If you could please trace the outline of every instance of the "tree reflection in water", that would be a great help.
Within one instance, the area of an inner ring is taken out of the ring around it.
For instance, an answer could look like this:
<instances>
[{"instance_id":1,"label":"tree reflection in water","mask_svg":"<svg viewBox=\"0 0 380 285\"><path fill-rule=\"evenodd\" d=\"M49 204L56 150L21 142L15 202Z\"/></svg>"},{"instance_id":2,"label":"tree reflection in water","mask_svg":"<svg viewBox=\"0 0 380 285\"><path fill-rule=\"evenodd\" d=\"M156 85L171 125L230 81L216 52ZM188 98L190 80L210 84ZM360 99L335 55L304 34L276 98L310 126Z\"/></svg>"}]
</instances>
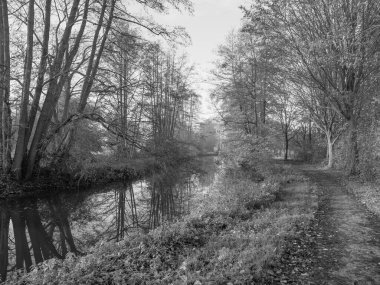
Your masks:
<instances>
[{"instance_id":1,"label":"tree reflection in water","mask_svg":"<svg viewBox=\"0 0 380 285\"><path fill-rule=\"evenodd\" d=\"M148 228L153 229L165 222L172 222L175 218L179 218L189 213L190 209L190 203L192 184L193 182L190 176L186 178L179 183L172 177L168 175L161 177L155 177L149 181L148 191L150 192Z\"/></svg>"},{"instance_id":2,"label":"tree reflection in water","mask_svg":"<svg viewBox=\"0 0 380 285\"><path fill-rule=\"evenodd\" d=\"M155 228L159 226L164 222L172 222L173 220L189 213L190 209L190 201L194 176L187 177L175 176L167 174L163 175L155 175L140 183L127 183L122 187L117 187L114 191L114 201L108 201L110 204L103 216L107 213L110 208L116 213L112 223L116 226L114 234L110 228L107 229L110 239L115 239L118 241L124 238L126 233L133 229L141 229L147 231Z\"/></svg>"},{"instance_id":3,"label":"tree reflection in water","mask_svg":"<svg viewBox=\"0 0 380 285\"><path fill-rule=\"evenodd\" d=\"M117 205L116 210L115 222L116 226L116 234L115 239L118 241L124 238L126 231L130 228L135 228L139 227L137 209L135 195L133 186L132 182L126 182L122 188L115 190L115 205ZM127 196L129 192L129 200Z\"/></svg>"},{"instance_id":4,"label":"tree reflection in water","mask_svg":"<svg viewBox=\"0 0 380 285\"><path fill-rule=\"evenodd\" d=\"M31 266L53 257L64 258L68 252L79 254L86 251L100 240L113 240L120 241L129 233L142 230L146 232L159 226L166 222L172 222L181 217L190 213L192 196L206 186L212 183L215 171L212 167L208 173L196 174L191 170L169 170L165 173L157 174L145 180L134 182L129 181L104 187L93 189L89 191L59 195L37 199L12 200L0 201L0 276L4 281L9 270L20 269L30 270ZM211 166L215 166L211 160ZM210 169L209 165L204 169Z\"/></svg>"},{"instance_id":5,"label":"tree reflection in water","mask_svg":"<svg viewBox=\"0 0 380 285\"><path fill-rule=\"evenodd\" d=\"M62 203L58 197L51 197L45 200L45 207L47 206L49 210L48 218L42 219L40 214L42 207L38 207L37 199L1 201L0 206L0 272L2 280L5 280L8 270L13 269L24 269L29 271L32 265L37 264L43 261L54 257L62 259L69 251L79 254L75 246L69 223L67 211L62 207Z\"/></svg>"}]
</instances>

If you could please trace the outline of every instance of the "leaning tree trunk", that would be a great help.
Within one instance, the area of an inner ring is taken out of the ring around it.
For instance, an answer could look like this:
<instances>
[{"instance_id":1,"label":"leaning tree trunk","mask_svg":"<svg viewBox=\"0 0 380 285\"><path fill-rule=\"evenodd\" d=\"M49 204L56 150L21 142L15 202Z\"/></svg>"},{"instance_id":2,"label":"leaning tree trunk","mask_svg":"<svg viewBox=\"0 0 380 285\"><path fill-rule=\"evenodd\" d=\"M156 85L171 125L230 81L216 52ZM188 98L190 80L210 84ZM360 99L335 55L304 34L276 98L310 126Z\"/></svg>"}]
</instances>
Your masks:
<instances>
[{"instance_id":1,"label":"leaning tree trunk","mask_svg":"<svg viewBox=\"0 0 380 285\"><path fill-rule=\"evenodd\" d=\"M35 131L30 147L26 163L25 175L25 179L30 179L33 173L34 167L38 161L37 157L41 146L41 142L44 138L50 124L53 113L56 106L63 86L64 80L58 80L62 77L67 77L67 74L62 75L62 67L64 58L69 46L69 44L72 28L76 20L76 16L79 8L80 0L74 0L72 6L67 22L66 27L63 33L59 47L50 70L50 81L49 85L36 127ZM67 73L67 69L63 71Z\"/></svg>"},{"instance_id":2,"label":"leaning tree trunk","mask_svg":"<svg viewBox=\"0 0 380 285\"><path fill-rule=\"evenodd\" d=\"M14 153L13 171L17 179L21 180L23 175L22 170L22 165L26 154L27 144L26 137L28 133L28 119L29 97L31 81L32 70L33 56L33 50L34 42L33 44L34 22L34 0L30 0L29 5L28 20L27 27L27 38L26 57L24 67L22 95L20 107L20 115L18 131L16 147L15 154Z\"/></svg>"},{"instance_id":3,"label":"leaning tree trunk","mask_svg":"<svg viewBox=\"0 0 380 285\"><path fill-rule=\"evenodd\" d=\"M111 28L114 16L114 11L116 3L116 0L112 0L110 6L109 16L105 26L104 34L100 38L100 33L101 29L104 25L104 23L108 0L103 0L102 7L93 40L90 55L88 60L89 62L87 67L86 74L82 88L80 97L80 101L77 110L78 115L84 113L88 98L90 94L93 83L95 79L106 42L108 38L108 34ZM57 151L57 156L59 160L67 155L72 146L75 135L77 129L78 123L74 122L67 131L60 147ZM99 37L101 40L99 45Z\"/></svg>"},{"instance_id":4,"label":"leaning tree trunk","mask_svg":"<svg viewBox=\"0 0 380 285\"><path fill-rule=\"evenodd\" d=\"M44 79L47 68L47 62L49 54L50 23L51 23L51 4L52 0L46 0L45 7L45 17L43 39L41 55L37 77L35 90L33 100L30 109L27 132L25 140L26 144L27 144L32 133L39 106L44 84Z\"/></svg>"}]
</instances>

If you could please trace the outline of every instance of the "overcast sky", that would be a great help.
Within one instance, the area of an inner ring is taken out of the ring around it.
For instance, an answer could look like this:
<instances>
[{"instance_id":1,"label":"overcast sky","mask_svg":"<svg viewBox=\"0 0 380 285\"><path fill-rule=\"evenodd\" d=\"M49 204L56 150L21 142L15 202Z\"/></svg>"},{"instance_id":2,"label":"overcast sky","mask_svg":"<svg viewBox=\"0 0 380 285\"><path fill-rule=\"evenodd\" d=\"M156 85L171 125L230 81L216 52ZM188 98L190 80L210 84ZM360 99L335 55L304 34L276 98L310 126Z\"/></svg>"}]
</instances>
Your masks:
<instances>
[{"instance_id":1,"label":"overcast sky","mask_svg":"<svg viewBox=\"0 0 380 285\"><path fill-rule=\"evenodd\" d=\"M196 90L202 97L201 118L209 117L211 108L209 98L208 98L210 86L207 82L208 73L212 66L212 62L217 58L215 56L218 45L222 44L229 32L239 27L242 14L239 6L247 2L244 0L193 0L194 6L194 15L181 14L174 12L164 16L159 21L165 24L176 26L184 26L192 39L192 45L185 49L188 55L190 62L195 64L196 70L200 76L197 79Z\"/></svg>"}]
</instances>

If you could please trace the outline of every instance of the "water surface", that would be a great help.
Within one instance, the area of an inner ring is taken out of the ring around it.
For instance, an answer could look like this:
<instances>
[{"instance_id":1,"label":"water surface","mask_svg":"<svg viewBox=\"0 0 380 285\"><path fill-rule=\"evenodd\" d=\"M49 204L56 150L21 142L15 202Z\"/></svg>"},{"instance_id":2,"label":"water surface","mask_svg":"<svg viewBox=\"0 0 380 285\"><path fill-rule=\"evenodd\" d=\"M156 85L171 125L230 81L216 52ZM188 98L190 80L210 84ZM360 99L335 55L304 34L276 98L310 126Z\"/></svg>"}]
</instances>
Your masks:
<instances>
[{"instance_id":1,"label":"water surface","mask_svg":"<svg viewBox=\"0 0 380 285\"><path fill-rule=\"evenodd\" d=\"M101 240L119 240L134 231L148 231L166 222L172 222L191 213L195 199L199 195L205 192L214 179L217 168L212 158L206 158L199 162L196 172L193 168L185 167L180 167L176 169L168 169L162 173L137 181L125 181L83 191L26 199L0 200L0 275L4 278L7 271L17 268L29 268L34 264L53 257L63 258L68 252L83 254L92 246Z\"/></svg>"}]
</instances>

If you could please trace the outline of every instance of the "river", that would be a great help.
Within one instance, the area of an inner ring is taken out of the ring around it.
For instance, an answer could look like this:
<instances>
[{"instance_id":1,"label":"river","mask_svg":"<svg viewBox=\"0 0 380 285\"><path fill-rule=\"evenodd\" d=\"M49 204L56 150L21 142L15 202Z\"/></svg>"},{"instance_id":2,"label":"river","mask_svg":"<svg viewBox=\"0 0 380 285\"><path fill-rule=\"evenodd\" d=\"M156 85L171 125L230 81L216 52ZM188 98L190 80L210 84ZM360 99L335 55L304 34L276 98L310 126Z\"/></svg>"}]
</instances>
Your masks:
<instances>
[{"instance_id":1,"label":"river","mask_svg":"<svg viewBox=\"0 0 380 285\"><path fill-rule=\"evenodd\" d=\"M4 280L7 271L17 268L28 268L32 265L53 257L63 258L69 251L78 254L84 254L99 241L119 240L135 231L142 231L147 232L166 222L170 223L191 213L199 196L204 194L213 182L218 169L212 157L201 159L197 166L197 170L187 167L179 167L175 169L168 169L162 173L137 181L126 181L74 192L23 199L0 200L0 274Z\"/></svg>"}]
</instances>

